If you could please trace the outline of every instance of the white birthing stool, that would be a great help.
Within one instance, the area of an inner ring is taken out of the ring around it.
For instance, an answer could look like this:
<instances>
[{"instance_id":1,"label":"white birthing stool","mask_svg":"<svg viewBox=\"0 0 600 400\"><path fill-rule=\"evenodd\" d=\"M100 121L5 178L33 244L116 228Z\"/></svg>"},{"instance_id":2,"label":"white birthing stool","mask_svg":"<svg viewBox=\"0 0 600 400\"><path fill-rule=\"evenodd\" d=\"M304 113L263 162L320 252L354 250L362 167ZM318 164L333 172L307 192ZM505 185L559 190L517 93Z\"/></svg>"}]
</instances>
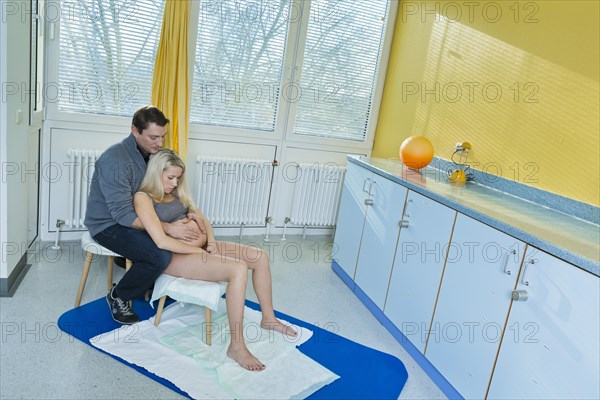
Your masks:
<instances>
[{"instance_id":1,"label":"white birthing stool","mask_svg":"<svg viewBox=\"0 0 600 400\"><path fill-rule=\"evenodd\" d=\"M94 254L95 255L108 256L108 276L107 287L109 291L112 287L113 279L113 273L114 257L121 257L121 256L107 249L96 242L91 236L87 230L83 235L81 241L82 248L86 252L86 256L78 291L76 296L75 307L78 307L80 304ZM131 260L126 260L126 270L129 270L132 264Z\"/></svg>"},{"instance_id":2,"label":"white birthing stool","mask_svg":"<svg viewBox=\"0 0 600 400\"><path fill-rule=\"evenodd\" d=\"M167 295L178 302L194 304L204 307L205 315L205 343L210 346L212 341L211 338L212 329L211 325L212 317L212 311L217 311L222 296L226 289L226 283L222 282L213 282L181 278L163 274L155 282L154 289L150 301L152 306L154 301L159 300L157 311L154 322L155 327L159 326L161 317Z\"/></svg>"}]
</instances>

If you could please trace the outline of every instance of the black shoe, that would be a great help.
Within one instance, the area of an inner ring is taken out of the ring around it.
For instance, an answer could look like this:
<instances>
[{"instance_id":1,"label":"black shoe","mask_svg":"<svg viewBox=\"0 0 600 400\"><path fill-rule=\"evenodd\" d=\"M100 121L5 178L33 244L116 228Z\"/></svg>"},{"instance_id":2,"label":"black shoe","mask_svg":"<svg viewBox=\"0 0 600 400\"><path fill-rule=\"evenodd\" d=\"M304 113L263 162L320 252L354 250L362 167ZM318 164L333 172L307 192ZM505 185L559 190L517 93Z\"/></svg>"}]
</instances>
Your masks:
<instances>
[{"instance_id":1,"label":"black shoe","mask_svg":"<svg viewBox=\"0 0 600 400\"><path fill-rule=\"evenodd\" d=\"M114 263L118 266L125 269L126 267L126 259L123 257L114 257Z\"/></svg>"},{"instance_id":2,"label":"black shoe","mask_svg":"<svg viewBox=\"0 0 600 400\"><path fill-rule=\"evenodd\" d=\"M138 316L132 312L128 301L123 300L119 297L113 298L112 294L114 290L116 285L114 283L112 289L108 293L106 297L111 313L113 320L121 324L129 325L138 322L139 320Z\"/></svg>"}]
</instances>

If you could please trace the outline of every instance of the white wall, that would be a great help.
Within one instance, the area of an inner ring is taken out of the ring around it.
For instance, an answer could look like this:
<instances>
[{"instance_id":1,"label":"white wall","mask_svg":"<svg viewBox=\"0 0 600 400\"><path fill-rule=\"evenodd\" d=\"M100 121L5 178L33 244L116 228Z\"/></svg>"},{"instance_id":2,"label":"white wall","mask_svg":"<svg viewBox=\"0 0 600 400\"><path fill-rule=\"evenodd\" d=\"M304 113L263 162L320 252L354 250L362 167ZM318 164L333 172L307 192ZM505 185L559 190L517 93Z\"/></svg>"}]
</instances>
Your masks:
<instances>
[{"instance_id":1,"label":"white wall","mask_svg":"<svg viewBox=\"0 0 600 400\"><path fill-rule=\"evenodd\" d=\"M7 61L7 24L4 20L0 20L0 86L1 95L0 102L0 168L2 173L0 175L0 247L1 245L0 253L2 256L0 260L0 278L7 278L7 260L5 256L4 244L7 233L7 183L4 176L4 167L6 162L7 134L7 105L4 98L3 83L7 81L6 75Z\"/></svg>"},{"instance_id":2,"label":"white wall","mask_svg":"<svg viewBox=\"0 0 600 400\"><path fill-rule=\"evenodd\" d=\"M68 187L72 178L69 174L67 153L68 149L94 149L103 150L126 137L129 132L130 120L123 118L104 118L112 124L87 123L48 120L44 127L43 156L41 175L41 239L48 241L56 240L56 220L68 220ZM282 233L285 216L289 216L292 199L290 185L282 176L284 165L291 162L332 163L345 166L347 153L367 154L353 149L318 149L295 145L289 145L280 138L225 137L206 133L194 132L190 135L187 159L189 183L193 190L196 173L196 158L200 155L251 158L270 160L277 159L281 166L277 168L273 185L272 206L269 214L275 220L270 232L274 234ZM82 229L63 226L60 233L60 240L74 240L81 236ZM238 234L239 228L218 228L216 234L230 236ZM316 228L306 231L310 234L331 234L331 229ZM245 234L264 234L266 229L246 228ZM303 232L300 228L295 230L290 226L286 232L290 234Z\"/></svg>"},{"instance_id":3,"label":"white wall","mask_svg":"<svg viewBox=\"0 0 600 400\"><path fill-rule=\"evenodd\" d=\"M1 2L4 10L2 16L6 20L1 22L3 32L0 44L2 64L2 124L0 128L0 135L2 142L2 164L4 171L2 178L2 252L3 260L0 278L8 278L26 251L31 241L28 230L30 217L29 208L31 196L37 196L37 192L31 193L28 189L30 181L37 179L35 172L36 166L31 163L28 147L30 139L29 128L29 98L27 92L29 85L29 55L30 25L28 15L25 10L30 10L30 1Z\"/></svg>"}]
</instances>

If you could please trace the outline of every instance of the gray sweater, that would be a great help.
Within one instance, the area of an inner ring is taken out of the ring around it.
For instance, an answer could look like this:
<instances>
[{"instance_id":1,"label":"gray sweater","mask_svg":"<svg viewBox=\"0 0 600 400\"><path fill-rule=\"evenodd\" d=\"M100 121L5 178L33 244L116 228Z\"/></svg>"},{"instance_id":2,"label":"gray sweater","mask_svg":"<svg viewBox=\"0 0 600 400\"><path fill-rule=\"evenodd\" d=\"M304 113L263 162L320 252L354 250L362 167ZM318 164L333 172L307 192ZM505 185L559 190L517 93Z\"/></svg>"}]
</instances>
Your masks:
<instances>
[{"instance_id":1,"label":"gray sweater","mask_svg":"<svg viewBox=\"0 0 600 400\"><path fill-rule=\"evenodd\" d=\"M137 217L133 205L133 196L138 189L146 172L147 166L132 134L121 142L113 145L103 152L96 162L89 193L86 214L84 222L92 237L116 223L130 228Z\"/></svg>"}]
</instances>

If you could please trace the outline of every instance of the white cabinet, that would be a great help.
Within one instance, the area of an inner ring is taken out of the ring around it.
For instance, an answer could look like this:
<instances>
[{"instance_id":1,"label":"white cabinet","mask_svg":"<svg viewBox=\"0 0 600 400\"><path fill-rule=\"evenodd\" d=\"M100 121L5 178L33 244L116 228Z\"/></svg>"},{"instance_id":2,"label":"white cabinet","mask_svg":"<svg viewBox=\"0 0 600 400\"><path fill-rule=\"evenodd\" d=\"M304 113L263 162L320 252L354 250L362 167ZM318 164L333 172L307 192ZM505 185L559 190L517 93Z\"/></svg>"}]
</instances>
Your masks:
<instances>
[{"instance_id":1,"label":"white cabinet","mask_svg":"<svg viewBox=\"0 0 600 400\"><path fill-rule=\"evenodd\" d=\"M368 189L373 173L352 163L348 163L341 196L335 234L332 258L353 281L354 277L361 240L366 208L365 200L369 198Z\"/></svg>"},{"instance_id":2,"label":"white cabinet","mask_svg":"<svg viewBox=\"0 0 600 400\"><path fill-rule=\"evenodd\" d=\"M425 351L425 355L437 369L465 398L484 398L488 386L511 301L511 293L515 286L524 247L523 243L510 236L461 214L458 213L447 258L434 316Z\"/></svg>"},{"instance_id":3,"label":"white cabinet","mask_svg":"<svg viewBox=\"0 0 600 400\"><path fill-rule=\"evenodd\" d=\"M388 179L374 175L370 184L369 197L358 260L356 269L355 280L356 285L382 310L385 302L401 221L408 190L404 187Z\"/></svg>"},{"instance_id":4,"label":"white cabinet","mask_svg":"<svg viewBox=\"0 0 600 400\"><path fill-rule=\"evenodd\" d=\"M349 162L342 194L334 243L334 268L359 297L400 342L406 336L414 346L406 347L420 364L431 371L430 364L465 398L516 399L600 399L600 281L598 277L540 251L502 232L462 214L353 163ZM398 335L396 327L405 335ZM456 393L449 388L449 396Z\"/></svg>"},{"instance_id":5,"label":"white cabinet","mask_svg":"<svg viewBox=\"0 0 600 400\"><path fill-rule=\"evenodd\" d=\"M519 300L513 302L488 394L489 399L600 399L600 350L599 346L600 292L600 281L598 277L529 246L517 287Z\"/></svg>"},{"instance_id":6,"label":"white cabinet","mask_svg":"<svg viewBox=\"0 0 600 400\"><path fill-rule=\"evenodd\" d=\"M400 233L384 313L417 348L423 353L439 287L454 222L457 212L422 195L409 190L404 217L404 225Z\"/></svg>"}]
</instances>

